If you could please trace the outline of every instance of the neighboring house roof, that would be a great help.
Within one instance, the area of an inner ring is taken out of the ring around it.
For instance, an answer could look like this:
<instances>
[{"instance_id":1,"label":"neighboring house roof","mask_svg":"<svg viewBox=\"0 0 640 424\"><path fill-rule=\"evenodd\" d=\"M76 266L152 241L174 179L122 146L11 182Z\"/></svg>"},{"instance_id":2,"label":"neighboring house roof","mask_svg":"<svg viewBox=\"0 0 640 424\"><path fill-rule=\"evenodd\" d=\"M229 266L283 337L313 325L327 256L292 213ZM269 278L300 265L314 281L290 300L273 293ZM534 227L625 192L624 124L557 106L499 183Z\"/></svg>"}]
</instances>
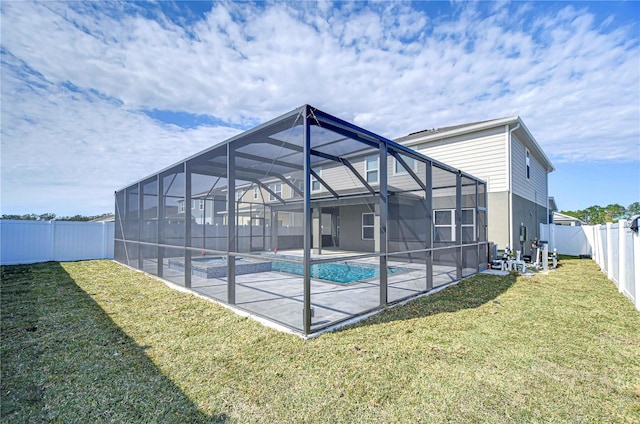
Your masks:
<instances>
[{"instance_id":1,"label":"neighboring house roof","mask_svg":"<svg viewBox=\"0 0 640 424\"><path fill-rule=\"evenodd\" d=\"M88 222L114 222L115 220L115 215L113 214L109 214L102 217L93 219Z\"/></svg>"},{"instance_id":2,"label":"neighboring house roof","mask_svg":"<svg viewBox=\"0 0 640 424\"><path fill-rule=\"evenodd\" d=\"M579 223L583 225L586 225L586 223L580 219L575 217L566 215L558 212L554 212L553 215L553 219L554 223L565 222L574 222Z\"/></svg>"},{"instance_id":3,"label":"neighboring house roof","mask_svg":"<svg viewBox=\"0 0 640 424\"><path fill-rule=\"evenodd\" d=\"M481 121L439 128L434 128L412 133L406 136L398 138L395 141L409 147L416 144L439 140L469 133L507 125L511 126L519 140L525 144L536 156L542 160L542 164L549 173L556 170L551 162L519 116L508 117Z\"/></svg>"}]
</instances>

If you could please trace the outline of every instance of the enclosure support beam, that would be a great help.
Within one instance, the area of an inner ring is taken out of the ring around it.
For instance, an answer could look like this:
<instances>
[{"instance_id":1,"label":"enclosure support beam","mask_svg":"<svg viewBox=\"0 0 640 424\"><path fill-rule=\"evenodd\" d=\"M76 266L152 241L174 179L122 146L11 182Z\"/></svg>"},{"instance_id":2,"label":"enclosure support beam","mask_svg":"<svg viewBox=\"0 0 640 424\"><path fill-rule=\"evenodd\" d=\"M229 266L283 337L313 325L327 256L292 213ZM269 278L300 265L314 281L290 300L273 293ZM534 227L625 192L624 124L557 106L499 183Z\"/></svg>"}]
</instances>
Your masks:
<instances>
[{"instance_id":1,"label":"enclosure support beam","mask_svg":"<svg viewBox=\"0 0 640 424\"><path fill-rule=\"evenodd\" d=\"M271 248L276 254L278 247L278 212L271 208L270 213L271 222L270 227L271 234L270 235L271 244Z\"/></svg>"},{"instance_id":2,"label":"enclosure support beam","mask_svg":"<svg viewBox=\"0 0 640 424\"><path fill-rule=\"evenodd\" d=\"M379 251L380 255L379 259L380 275L380 305L385 306L388 302L387 259L387 237L388 203L388 184L387 180L388 174L387 170L388 148L387 143L381 142L379 146L379 173L380 171L379 200L378 204L379 214L379 232L375 235L379 241Z\"/></svg>"},{"instance_id":3,"label":"enclosure support beam","mask_svg":"<svg viewBox=\"0 0 640 424\"><path fill-rule=\"evenodd\" d=\"M314 108L314 115L317 121L317 125L323 128L328 129L336 133L341 135L368 145L372 147L377 148L380 142L384 142L381 138L370 132L347 122L318 110Z\"/></svg>"},{"instance_id":4,"label":"enclosure support beam","mask_svg":"<svg viewBox=\"0 0 640 424\"><path fill-rule=\"evenodd\" d=\"M144 238L142 237L143 227L143 212L144 208L143 201L144 197L143 193L143 189L144 185L140 181L138 184L138 241L140 241ZM143 262L144 256L143 247L140 244L138 247L138 269L144 270Z\"/></svg>"},{"instance_id":5,"label":"enclosure support beam","mask_svg":"<svg viewBox=\"0 0 640 424\"><path fill-rule=\"evenodd\" d=\"M164 184L164 180L162 174L158 174L157 179L158 200L157 217L157 232L158 236L157 240L159 245L165 244L165 205ZM163 246L158 246L157 251L157 276L163 278L164 247Z\"/></svg>"},{"instance_id":6,"label":"enclosure support beam","mask_svg":"<svg viewBox=\"0 0 640 424\"><path fill-rule=\"evenodd\" d=\"M264 178L265 176L264 171L259 171L249 168L235 167L235 171L241 174L240 178L248 181L252 181L258 178ZM269 175L278 179L288 185L291 189L302 197L304 193L282 174L271 172L270 171ZM209 170L213 169L215 172L207 172L203 167L199 167L197 170L199 174L216 176L220 175L222 171L217 171L216 173L216 168L220 168L220 166L209 165ZM250 177L251 173L255 177Z\"/></svg>"},{"instance_id":7,"label":"enclosure support beam","mask_svg":"<svg viewBox=\"0 0 640 424\"><path fill-rule=\"evenodd\" d=\"M312 155L320 157L340 163L347 167L352 173L370 193L375 195L375 191L362 176L355 169L348 160L340 157L338 157L325 153L315 150L311 150Z\"/></svg>"},{"instance_id":8,"label":"enclosure support beam","mask_svg":"<svg viewBox=\"0 0 640 424\"><path fill-rule=\"evenodd\" d=\"M302 165L294 164L280 160L272 159L268 161L270 164L289 168L297 170L302 170ZM265 162L265 158L263 157L247 153L237 152L235 157L240 157L246 159L252 160L256 162L261 163Z\"/></svg>"},{"instance_id":9,"label":"enclosure support beam","mask_svg":"<svg viewBox=\"0 0 640 424\"><path fill-rule=\"evenodd\" d=\"M232 305L236 304L235 293L235 265L236 257L230 253L236 252L236 210L235 187L236 179L235 156L235 151L230 142L227 146L227 165L228 187L227 197L228 241L227 270L227 302Z\"/></svg>"},{"instance_id":10,"label":"enclosure support beam","mask_svg":"<svg viewBox=\"0 0 640 424\"><path fill-rule=\"evenodd\" d=\"M426 240L426 246L428 250L426 258L426 291L433 289L433 236L434 232L433 211L433 194L432 171L432 162L426 162L425 179L425 198L427 219Z\"/></svg>"},{"instance_id":11,"label":"enclosure support beam","mask_svg":"<svg viewBox=\"0 0 640 424\"><path fill-rule=\"evenodd\" d=\"M325 189L331 193L333 197L338 198L339 198L339 196L319 175L312 169L310 169L311 175L313 175L316 179Z\"/></svg>"},{"instance_id":12,"label":"enclosure support beam","mask_svg":"<svg viewBox=\"0 0 640 424\"><path fill-rule=\"evenodd\" d=\"M405 169L413 179L422 189L426 191L427 189L426 185L425 185L406 162L401 156L399 153L394 150L390 150L390 152L394 157Z\"/></svg>"},{"instance_id":13,"label":"enclosure support beam","mask_svg":"<svg viewBox=\"0 0 640 424\"><path fill-rule=\"evenodd\" d=\"M303 128L303 151L304 157L303 161L304 187L304 205L303 209L304 223L303 243L304 245L304 279L303 283L304 287L303 305L303 326L304 334L310 334L311 330L311 286L310 277L311 247L311 212L310 173L311 165L310 156L311 152L310 133L310 121L309 123L310 106L304 105Z\"/></svg>"},{"instance_id":14,"label":"enclosure support beam","mask_svg":"<svg viewBox=\"0 0 640 424\"><path fill-rule=\"evenodd\" d=\"M455 221L456 241L459 246L457 250L457 254L456 279L458 280L462 278L462 274L463 258L462 249L461 245L463 244L462 239L462 175L460 171L456 175L456 202Z\"/></svg>"},{"instance_id":15,"label":"enclosure support beam","mask_svg":"<svg viewBox=\"0 0 640 424\"><path fill-rule=\"evenodd\" d=\"M185 215L184 232L185 230L184 244L185 248L184 253L185 264L184 269L185 274L184 277L184 283L185 287L190 288L191 286L191 280L192 274L191 261L192 253L189 247L191 247L191 215L192 217L191 199L192 195L191 190L191 171L187 161L184 164L184 177L185 185L184 189L185 197Z\"/></svg>"},{"instance_id":16,"label":"enclosure support beam","mask_svg":"<svg viewBox=\"0 0 640 424\"><path fill-rule=\"evenodd\" d=\"M313 238L313 253L318 255L322 253L322 229L321 227L322 223L322 219L321 208L312 208L312 224L313 232L312 230Z\"/></svg>"},{"instance_id":17,"label":"enclosure support beam","mask_svg":"<svg viewBox=\"0 0 640 424\"><path fill-rule=\"evenodd\" d=\"M258 185L258 186L266 191L279 201L280 203L285 204L286 204L285 200L280 196L269 188L268 186L264 184L258 179L249 179L249 181L250 181Z\"/></svg>"}]
</instances>

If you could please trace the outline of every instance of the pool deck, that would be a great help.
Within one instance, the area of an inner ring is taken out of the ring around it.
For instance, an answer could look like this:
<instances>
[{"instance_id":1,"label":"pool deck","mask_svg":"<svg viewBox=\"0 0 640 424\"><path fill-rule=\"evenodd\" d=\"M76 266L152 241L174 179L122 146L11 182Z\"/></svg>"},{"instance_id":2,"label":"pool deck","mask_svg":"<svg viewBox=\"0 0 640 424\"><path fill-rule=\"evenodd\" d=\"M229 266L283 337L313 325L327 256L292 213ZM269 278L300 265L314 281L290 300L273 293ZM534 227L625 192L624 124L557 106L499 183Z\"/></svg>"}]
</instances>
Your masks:
<instances>
[{"instance_id":1,"label":"pool deck","mask_svg":"<svg viewBox=\"0 0 640 424\"><path fill-rule=\"evenodd\" d=\"M256 315L299 332L303 332L303 277L274 271L236 275L236 305L228 305L242 310L252 315ZM333 283L312 278L311 283L312 331L358 316L379 307L379 283L377 279L349 284ZM426 267L422 264L399 262L389 262L388 266L398 266L408 271L388 275L388 301L391 303L421 294L426 291ZM227 278L204 278L192 274L191 290L212 300L227 303ZM454 267L434 266L433 289L448 284L456 280L456 272ZM175 284L184 286L184 274L165 265L163 278ZM322 258L342 258L346 256L352 256L354 252L324 251ZM349 259L349 262L377 265L379 261L378 257L359 259ZM145 261L145 271L150 272L156 266L154 261ZM287 251L286 255L301 255L301 252Z\"/></svg>"}]
</instances>

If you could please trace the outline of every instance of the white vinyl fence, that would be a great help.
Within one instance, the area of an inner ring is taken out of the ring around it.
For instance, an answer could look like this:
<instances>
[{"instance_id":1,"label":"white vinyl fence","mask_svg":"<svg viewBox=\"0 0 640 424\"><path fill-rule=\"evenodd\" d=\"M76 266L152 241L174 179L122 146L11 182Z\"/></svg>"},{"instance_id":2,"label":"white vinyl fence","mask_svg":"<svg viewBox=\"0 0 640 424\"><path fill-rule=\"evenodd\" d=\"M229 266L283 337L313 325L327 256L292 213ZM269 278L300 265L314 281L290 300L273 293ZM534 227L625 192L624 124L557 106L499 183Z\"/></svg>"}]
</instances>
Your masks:
<instances>
[{"instance_id":1,"label":"white vinyl fence","mask_svg":"<svg viewBox=\"0 0 640 424\"><path fill-rule=\"evenodd\" d=\"M618 223L612 224L589 226L562 226L541 224L541 240L549 240L549 247L550 253L556 247L558 254L575 255L590 255L608 277L615 284L619 291L631 299L637 309L640 310L640 235L629 228L629 221L621 219Z\"/></svg>"},{"instance_id":2,"label":"white vinyl fence","mask_svg":"<svg viewBox=\"0 0 640 424\"><path fill-rule=\"evenodd\" d=\"M40 221L0 220L0 265L26 264L49 261L70 261L92 259L112 259L114 250L114 222Z\"/></svg>"},{"instance_id":3,"label":"white vinyl fence","mask_svg":"<svg viewBox=\"0 0 640 424\"><path fill-rule=\"evenodd\" d=\"M540 232L541 236L541 240L549 242L549 252L552 252L555 247L559 254L578 256L583 255L592 256L592 243L589 238L591 231L591 226L566 226L541 224Z\"/></svg>"}]
</instances>

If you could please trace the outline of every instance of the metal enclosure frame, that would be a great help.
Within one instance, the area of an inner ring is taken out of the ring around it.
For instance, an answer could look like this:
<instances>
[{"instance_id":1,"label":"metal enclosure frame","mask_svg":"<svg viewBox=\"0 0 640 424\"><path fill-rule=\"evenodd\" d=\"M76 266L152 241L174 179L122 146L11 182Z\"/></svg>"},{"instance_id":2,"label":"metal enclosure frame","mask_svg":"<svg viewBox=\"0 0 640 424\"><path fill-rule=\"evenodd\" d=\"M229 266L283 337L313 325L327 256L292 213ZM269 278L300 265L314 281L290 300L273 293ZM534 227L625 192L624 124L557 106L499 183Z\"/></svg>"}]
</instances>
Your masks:
<instances>
[{"instance_id":1,"label":"metal enclosure frame","mask_svg":"<svg viewBox=\"0 0 640 424\"><path fill-rule=\"evenodd\" d=\"M115 260L308 336L342 322L433 290L487 268L487 213L486 184L479 179L427 157L404 146L305 104L286 114L203 151L115 192Z\"/></svg>"}]
</instances>

